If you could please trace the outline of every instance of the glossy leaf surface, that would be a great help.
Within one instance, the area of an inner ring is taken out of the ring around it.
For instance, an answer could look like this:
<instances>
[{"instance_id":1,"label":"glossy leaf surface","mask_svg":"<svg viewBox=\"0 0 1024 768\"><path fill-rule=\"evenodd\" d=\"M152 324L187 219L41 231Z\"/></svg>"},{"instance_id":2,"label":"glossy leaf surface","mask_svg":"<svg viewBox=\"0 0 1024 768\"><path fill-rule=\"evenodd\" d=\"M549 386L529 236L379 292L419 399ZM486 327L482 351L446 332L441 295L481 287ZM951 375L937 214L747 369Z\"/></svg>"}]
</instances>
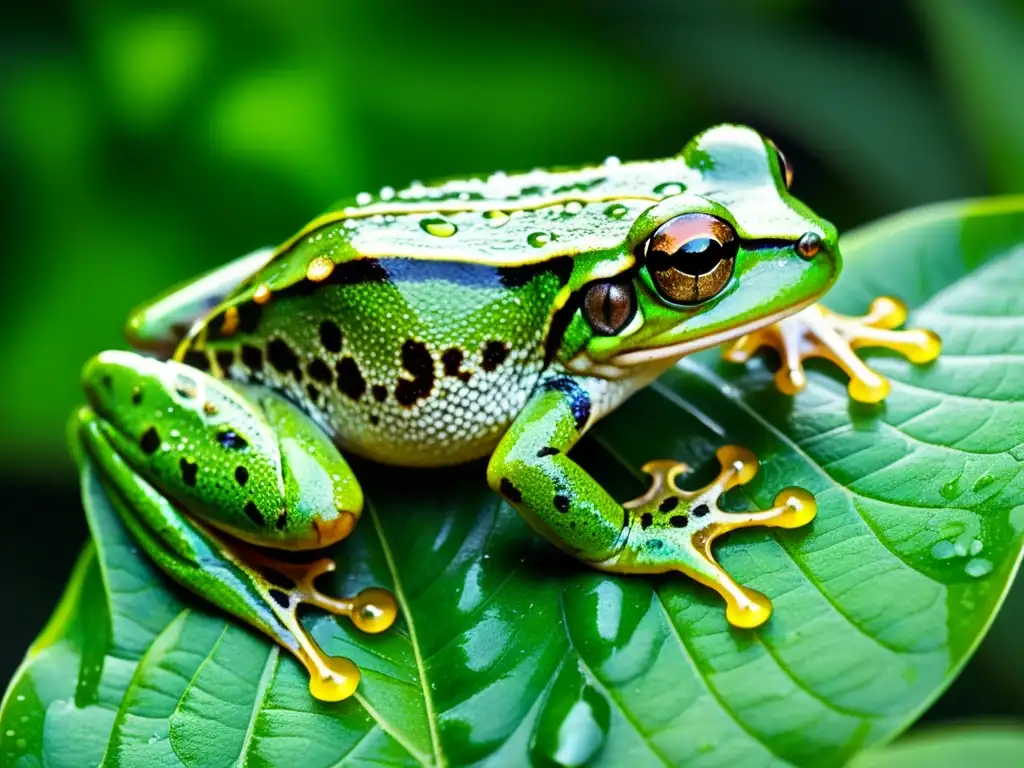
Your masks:
<instances>
[{"instance_id":1,"label":"glossy leaf surface","mask_svg":"<svg viewBox=\"0 0 1024 768\"><path fill-rule=\"evenodd\" d=\"M825 367L812 369L808 389L793 400L773 391L770 365L730 366L710 352L683 363L600 425L575 453L622 500L645 489L637 468L649 458L671 456L696 466L694 485L714 470L713 450L726 442L742 443L762 458L762 472L731 504L767 506L782 486L803 485L817 496L820 514L808 530L735 533L717 549L723 565L740 581L772 597L777 612L758 632L731 629L715 594L681 578L618 578L586 570L540 539L485 486L480 463L445 471L399 471L356 462L369 502L362 524L335 552L342 566L331 588L346 594L372 583L394 588L403 616L395 630L370 638L326 616L308 615L314 634L327 651L352 657L365 673L357 697L335 705L311 701L299 666L269 643L173 588L136 552L90 471L83 472L83 497L95 542L82 555L66 595L8 691L0 717L0 764L16 766L278 766L399 765L436 764L753 765L835 765L901 731L942 691L984 634L1019 564L1024 510L1024 199L926 208L862 230L845 239L846 271L828 303L835 309L858 315L878 293L895 293L913 308L911 323L936 329L946 342L943 358L924 369L882 354L870 358L895 384L883 407L851 405L840 377Z\"/></svg>"},{"instance_id":2,"label":"glossy leaf surface","mask_svg":"<svg viewBox=\"0 0 1024 768\"><path fill-rule=\"evenodd\" d=\"M973 728L957 728L948 730L927 732L901 741L884 749L867 752L855 760L850 768L959 768L966 765L977 765L992 768L1010 768L1024 764L1024 729L1007 727L982 726Z\"/></svg>"}]
</instances>

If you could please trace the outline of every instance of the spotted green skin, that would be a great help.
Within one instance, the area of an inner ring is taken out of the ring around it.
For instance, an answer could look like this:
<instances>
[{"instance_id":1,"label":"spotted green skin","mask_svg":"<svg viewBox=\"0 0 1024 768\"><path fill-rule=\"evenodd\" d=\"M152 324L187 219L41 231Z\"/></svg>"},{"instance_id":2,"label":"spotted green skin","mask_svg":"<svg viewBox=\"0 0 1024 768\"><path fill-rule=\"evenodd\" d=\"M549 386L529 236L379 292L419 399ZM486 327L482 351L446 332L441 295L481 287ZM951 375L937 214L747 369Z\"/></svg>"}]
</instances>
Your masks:
<instances>
[{"instance_id":1,"label":"spotted green skin","mask_svg":"<svg viewBox=\"0 0 1024 768\"><path fill-rule=\"evenodd\" d=\"M836 231L788 193L777 155L763 137L748 128L721 125L698 136L673 158L445 182L344 201L274 251L253 253L143 307L129 320L129 336L137 346L166 351L177 345L173 361L163 362L130 353L104 353L87 365L82 377L91 404L75 417L75 445L102 465L147 553L175 579L288 644L287 632L270 627L257 573L228 588L215 572L233 573L233 559L217 557L216 530L265 546L294 549L323 546L347 534L361 509L361 493L338 448L397 465L437 466L490 455L486 479L540 532L583 561L600 564L622 555L635 518L566 454L590 426L682 356L765 325L812 303L832 284L840 267ZM688 211L708 213L730 222L741 239L734 275L724 291L703 304L682 307L662 299L637 254L659 224ZM625 273L634 284L639 308L633 320L616 335L597 335L580 309L581 293L593 281ZM180 538L205 549L208 567L186 567L148 519L157 516ZM794 244L808 231L819 235L824 246L813 260L799 257ZM671 535L667 521L657 521L649 535ZM244 448L220 437L226 429L243 438ZM182 376L191 379L197 392L177 386Z\"/></svg>"}]
</instances>

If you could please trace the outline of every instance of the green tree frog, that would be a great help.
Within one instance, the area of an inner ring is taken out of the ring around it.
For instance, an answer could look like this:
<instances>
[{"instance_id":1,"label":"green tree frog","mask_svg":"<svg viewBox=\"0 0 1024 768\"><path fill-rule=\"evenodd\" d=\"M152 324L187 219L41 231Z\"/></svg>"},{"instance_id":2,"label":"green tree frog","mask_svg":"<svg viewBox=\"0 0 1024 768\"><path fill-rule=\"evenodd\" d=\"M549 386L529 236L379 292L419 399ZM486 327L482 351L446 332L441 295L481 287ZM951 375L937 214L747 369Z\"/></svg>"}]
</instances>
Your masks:
<instances>
[{"instance_id":1,"label":"green tree frog","mask_svg":"<svg viewBox=\"0 0 1024 768\"><path fill-rule=\"evenodd\" d=\"M506 174L358 195L315 219L279 248L252 253L156 299L129 318L128 337L143 352L107 351L86 363L82 378L88 401L73 417L73 450L96 467L124 523L149 557L175 581L272 637L306 665L314 697L335 701L353 694L360 675L352 661L324 654L295 617L300 602L350 617L362 631L383 632L398 614L390 592L372 587L351 598L332 598L314 587L316 577L335 566L328 558L299 564L266 551L323 549L349 534L362 512L362 492L340 450L399 466L441 466L489 456L486 481L540 533L573 557L604 571L627 573L681 572L720 593L733 626L756 627L771 615L769 598L736 583L715 561L711 544L719 535L746 526L802 527L815 516L815 499L802 488L781 489L771 510L726 514L717 505L722 492L755 476L758 461L738 446L719 447L719 477L696 492L675 486L684 465L666 458L645 465L653 484L642 497L621 504L567 454L589 427L688 353L726 343L726 356L742 362L764 345L780 352L779 387L794 393L804 385L803 359L812 355L832 359L848 373L852 398L873 403L885 397L888 384L852 351L861 346L889 347L920 363L936 357L940 341L926 330L899 331L906 313L895 299L879 299L864 318L839 317L816 305L841 268L836 229L789 193L791 169L774 144L752 129L726 124L706 131L669 159Z\"/></svg>"}]
</instances>

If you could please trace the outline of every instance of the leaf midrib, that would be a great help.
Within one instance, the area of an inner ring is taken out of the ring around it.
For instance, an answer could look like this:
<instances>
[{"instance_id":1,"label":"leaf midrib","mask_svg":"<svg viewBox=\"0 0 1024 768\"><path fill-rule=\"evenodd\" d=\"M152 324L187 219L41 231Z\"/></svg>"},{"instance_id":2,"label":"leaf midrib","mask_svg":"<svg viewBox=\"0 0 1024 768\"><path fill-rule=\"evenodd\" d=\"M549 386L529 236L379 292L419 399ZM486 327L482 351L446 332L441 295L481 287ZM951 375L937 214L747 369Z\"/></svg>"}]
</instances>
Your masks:
<instances>
[{"instance_id":1,"label":"leaf midrib","mask_svg":"<svg viewBox=\"0 0 1024 768\"><path fill-rule=\"evenodd\" d=\"M378 537L387 566L391 575L397 603L409 629L410 642L416 664L422 690L425 710L434 758L437 766L441 767L446 765L437 730L436 717L430 688L426 674L426 669L420 647L413 617L392 552L388 543L378 514L372 502L367 498L366 508ZM393 735L414 758L423 763L422 755L417 751L409 751L408 739L403 736L400 741L393 731ZM360 696L359 700L366 710L377 722L382 722L372 708L368 708L364 698Z\"/></svg>"}]
</instances>

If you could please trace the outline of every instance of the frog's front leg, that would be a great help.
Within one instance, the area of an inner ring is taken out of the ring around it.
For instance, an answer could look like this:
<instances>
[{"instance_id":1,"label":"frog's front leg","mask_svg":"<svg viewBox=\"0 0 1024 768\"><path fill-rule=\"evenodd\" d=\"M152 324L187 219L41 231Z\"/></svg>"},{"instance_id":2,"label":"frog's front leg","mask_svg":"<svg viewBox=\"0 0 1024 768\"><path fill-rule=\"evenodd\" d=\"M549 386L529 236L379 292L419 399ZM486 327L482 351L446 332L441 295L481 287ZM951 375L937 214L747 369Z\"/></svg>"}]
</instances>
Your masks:
<instances>
[{"instance_id":1,"label":"frog's front leg","mask_svg":"<svg viewBox=\"0 0 1024 768\"><path fill-rule=\"evenodd\" d=\"M169 356L194 324L206 316L247 279L267 263L273 255L274 248L262 248L239 258L175 287L133 310L125 326L126 337L133 347L152 352L165 357ZM240 323L242 318L235 317L233 322Z\"/></svg>"},{"instance_id":2,"label":"frog's front leg","mask_svg":"<svg viewBox=\"0 0 1024 768\"><path fill-rule=\"evenodd\" d=\"M890 297L880 297L872 303L867 315L860 317L843 316L816 304L778 322L743 336L726 346L722 354L731 362L745 363L763 346L778 351L782 363L775 377L777 388L788 394L795 394L804 388L807 383L802 361L812 357L824 358L837 364L849 377L848 391L855 401L867 403L878 403L890 392L890 381L861 361L855 350L866 347L885 348L901 353L912 362L921 364L933 361L940 353L941 343L937 335L927 330L896 330L906 321L907 311L902 302Z\"/></svg>"},{"instance_id":3,"label":"frog's front leg","mask_svg":"<svg viewBox=\"0 0 1024 768\"><path fill-rule=\"evenodd\" d=\"M728 445L716 453L723 469L712 483L696 491L680 490L673 481L688 468L672 460L651 461L642 469L654 479L646 494L624 504L617 503L592 477L566 455L586 427L590 412L590 399L585 389L570 377L558 377L545 383L513 424L492 457L488 467L488 483L516 508L535 529L569 554L603 571L631 573L661 573L676 570L717 591L725 599L727 620L737 627L756 627L769 619L772 604L764 595L736 583L715 561L711 545L719 536L737 528L756 526L798 527L809 523L817 509L812 495L803 489L789 488L779 492L771 509L750 513L726 513L718 507L718 498L731 487L749 482L757 472L757 460L749 451Z\"/></svg>"},{"instance_id":4,"label":"frog's front leg","mask_svg":"<svg viewBox=\"0 0 1024 768\"><path fill-rule=\"evenodd\" d=\"M324 700L339 700L351 695L359 681L359 670L349 659L326 657L295 616L298 606L304 602L350 618L362 631L379 632L391 626L397 612L393 597L383 589L369 588L354 598L336 599L320 593L313 580L335 567L331 559L302 564L277 561L256 547L303 550L329 546L348 535L361 513L363 496L349 468L330 440L295 407L266 389L228 386L197 370L172 362L161 362L130 353L107 352L87 363L82 380L91 405L76 413L73 436L78 457L91 459L124 523L152 560L173 579L212 603L260 629L292 653L308 668L312 695Z\"/></svg>"}]
</instances>

